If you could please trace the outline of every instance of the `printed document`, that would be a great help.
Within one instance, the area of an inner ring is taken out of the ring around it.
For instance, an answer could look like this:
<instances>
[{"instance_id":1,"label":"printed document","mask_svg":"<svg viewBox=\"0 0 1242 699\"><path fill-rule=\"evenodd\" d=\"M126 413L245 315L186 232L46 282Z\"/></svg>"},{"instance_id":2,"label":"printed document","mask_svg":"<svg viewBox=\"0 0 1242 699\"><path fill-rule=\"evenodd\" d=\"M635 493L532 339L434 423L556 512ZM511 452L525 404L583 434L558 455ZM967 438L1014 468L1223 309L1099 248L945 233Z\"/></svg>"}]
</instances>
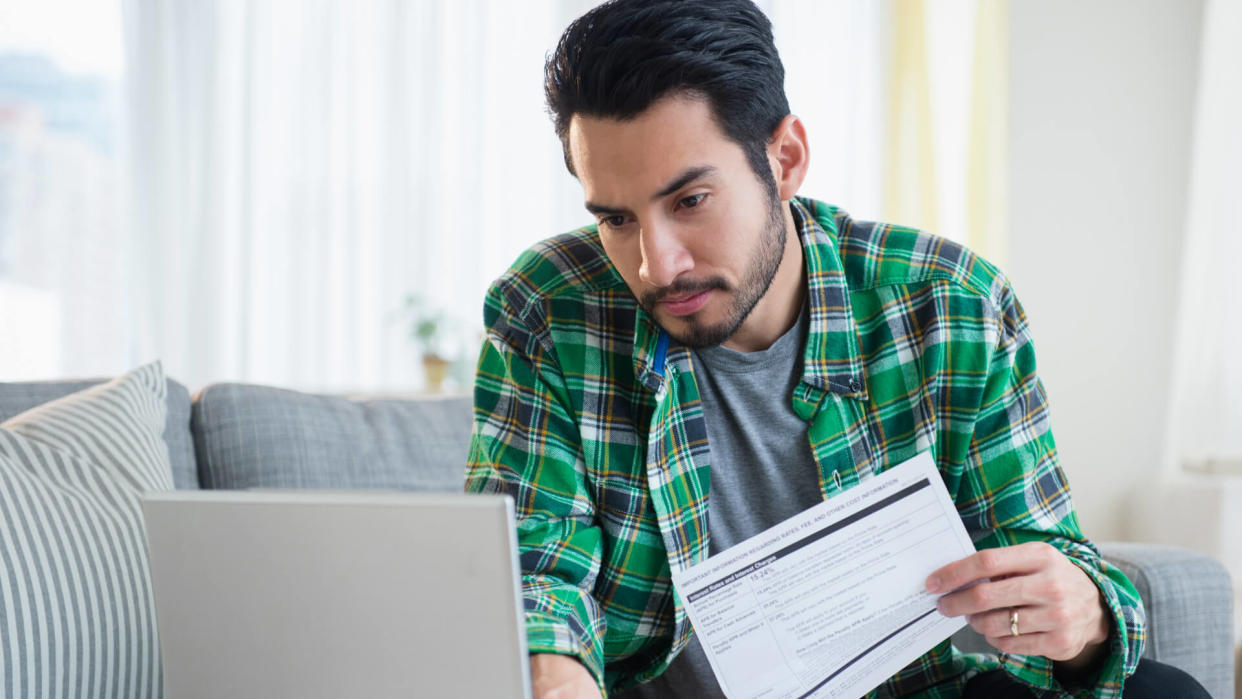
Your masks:
<instances>
[{"instance_id":1,"label":"printed document","mask_svg":"<svg viewBox=\"0 0 1242 699\"><path fill-rule=\"evenodd\" d=\"M936 611L936 597L924 589L925 578L937 568L976 552L929 453L925 453L868 480L672 577L722 690L730 699L862 696L965 625L965 617L945 618Z\"/></svg>"}]
</instances>

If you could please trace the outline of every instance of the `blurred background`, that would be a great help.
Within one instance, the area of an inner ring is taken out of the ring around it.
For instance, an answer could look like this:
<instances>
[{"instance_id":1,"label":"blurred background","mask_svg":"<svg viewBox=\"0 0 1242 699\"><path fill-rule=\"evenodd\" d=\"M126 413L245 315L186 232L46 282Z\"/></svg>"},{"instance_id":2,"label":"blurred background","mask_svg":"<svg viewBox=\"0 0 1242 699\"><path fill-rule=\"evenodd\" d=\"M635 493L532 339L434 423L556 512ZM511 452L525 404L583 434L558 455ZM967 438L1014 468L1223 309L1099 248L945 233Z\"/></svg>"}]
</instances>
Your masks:
<instances>
[{"instance_id":1,"label":"blurred background","mask_svg":"<svg viewBox=\"0 0 1242 699\"><path fill-rule=\"evenodd\" d=\"M192 390L220 380L262 383L308 391L408 393L430 390L422 359L432 355L448 366L443 391L469 391L486 286L531 242L590 222L542 105L541 64L565 25L593 4L578 0L80 0L0 3L0 381L114 375L154 357ZM970 245L1009 272L1031 320L1062 456L1085 528L1094 538L1169 541L1220 557L1242 581L1242 488L1242 292L1234 267L1242 257L1242 10L1234 0L765 0L787 70L787 93L810 134L812 165L803 193L841 205L856 216L915 225Z\"/></svg>"}]
</instances>

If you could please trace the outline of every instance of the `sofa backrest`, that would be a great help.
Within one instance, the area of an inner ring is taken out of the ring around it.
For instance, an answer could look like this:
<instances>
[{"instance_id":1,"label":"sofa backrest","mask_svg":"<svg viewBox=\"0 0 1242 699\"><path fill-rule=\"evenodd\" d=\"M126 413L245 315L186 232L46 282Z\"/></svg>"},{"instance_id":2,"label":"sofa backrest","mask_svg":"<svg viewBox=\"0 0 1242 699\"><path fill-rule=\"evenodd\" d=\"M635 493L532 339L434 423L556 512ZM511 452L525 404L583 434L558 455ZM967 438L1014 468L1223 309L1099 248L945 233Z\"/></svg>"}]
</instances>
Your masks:
<instances>
[{"instance_id":1,"label":"sofa backrest","mask_svg":"<svg viewBox=\"0 0 1242 699\"><path fill-rule=\"evenodd\" d=\"M195 489L199 487L194 449L190 431L191 404L187 387L168 378L167 407L167 418L163 436L168 446L174 484L179 489ZM4 421L33 407L104 382L108 379L87 379L29 382L10 382L0 383L0 421Z\"/></svg>"},{"instance_id":2,"label":"sofa backrest","mask_svg":"<svg viewBox=\"0 0 1242 699\"><path fill-rule=\"evenodd\" d=\"M414 491L462 491L472 420L472 403L469 396L438 398L394 398L321 396L264 386L225 383L207 386L193 398L191 424L202 489L288 488L391 489Z\"/></svg>"}]
</instances>

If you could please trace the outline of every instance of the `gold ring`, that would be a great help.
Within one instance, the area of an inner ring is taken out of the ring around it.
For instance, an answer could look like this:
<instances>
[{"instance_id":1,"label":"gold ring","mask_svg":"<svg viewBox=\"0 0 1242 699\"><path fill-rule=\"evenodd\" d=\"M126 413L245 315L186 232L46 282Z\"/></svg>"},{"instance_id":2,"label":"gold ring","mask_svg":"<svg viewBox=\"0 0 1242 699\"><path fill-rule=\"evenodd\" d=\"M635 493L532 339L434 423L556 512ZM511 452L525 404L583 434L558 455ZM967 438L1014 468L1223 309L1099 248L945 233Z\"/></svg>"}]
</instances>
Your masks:
<instances>
[{"instance_id":1,"label":"gold ring","mask_svg":"<svg viewBox=\"0 0 1242 699\"><path fill-rule=\"evenodd\" d=\"M1018 613L1016 608L1011 608L1009 617L1010 623L1010 634L1015 637L1020 635L1018 623Z\"/></svg>"}]
</instances>

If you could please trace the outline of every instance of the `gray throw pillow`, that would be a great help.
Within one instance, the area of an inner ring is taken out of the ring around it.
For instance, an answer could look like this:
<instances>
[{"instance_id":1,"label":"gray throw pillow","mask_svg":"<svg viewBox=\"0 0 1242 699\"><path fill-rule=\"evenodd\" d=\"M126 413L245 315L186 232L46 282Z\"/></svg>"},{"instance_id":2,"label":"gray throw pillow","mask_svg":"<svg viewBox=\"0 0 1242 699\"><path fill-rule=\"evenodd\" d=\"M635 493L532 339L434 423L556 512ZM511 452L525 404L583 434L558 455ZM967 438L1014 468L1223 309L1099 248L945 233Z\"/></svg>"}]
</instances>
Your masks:
<instances>
[{"instance_id":1,"label":"gray throw pillow","mask_svg":"<svg viewBox=\"0 0 1242 699\"><path fill-rule=\"evenodd\" d=\"M0 423L0 685L0 696L35 697L149 698L162 696L162 676L154 604L139 496L142 491L173 489L168 449L162 437L165 425L167 384L158 361L108 382L38 406Z\"/></svg>"}]
</instances>

